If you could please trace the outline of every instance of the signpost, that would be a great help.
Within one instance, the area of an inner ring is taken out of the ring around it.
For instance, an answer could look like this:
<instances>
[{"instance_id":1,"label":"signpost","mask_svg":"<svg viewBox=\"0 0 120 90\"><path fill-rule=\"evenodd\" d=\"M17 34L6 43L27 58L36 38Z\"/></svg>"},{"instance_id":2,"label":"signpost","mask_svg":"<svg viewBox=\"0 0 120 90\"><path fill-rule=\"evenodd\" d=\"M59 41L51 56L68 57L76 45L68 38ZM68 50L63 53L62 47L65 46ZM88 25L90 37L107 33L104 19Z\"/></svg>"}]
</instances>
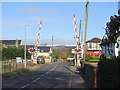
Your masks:
<instances>
[{"instance_id":1,"label":"signpost","mask_svg":"<svg viewBox=\"0 0 120 90\"><path fill-rule=\"evenodd\" d=\"M74 48L76 49L72 49L72 53L77 54L81 54L82 52L82 48Z\"/></svg>"},{"instance_id":2,"label":"signpost","mask_svg":"<svg viewBox=\"0 0 120 90\"><path fill-rule=\"evenodd\" d=\"M39 49L34 48L32 47L33 48L28 48L28 53L31 53L29 54L34 53L35 53L39 52ZM36 52L36 51L37 51L38 52Z\"/></svg>"}]
</instances>

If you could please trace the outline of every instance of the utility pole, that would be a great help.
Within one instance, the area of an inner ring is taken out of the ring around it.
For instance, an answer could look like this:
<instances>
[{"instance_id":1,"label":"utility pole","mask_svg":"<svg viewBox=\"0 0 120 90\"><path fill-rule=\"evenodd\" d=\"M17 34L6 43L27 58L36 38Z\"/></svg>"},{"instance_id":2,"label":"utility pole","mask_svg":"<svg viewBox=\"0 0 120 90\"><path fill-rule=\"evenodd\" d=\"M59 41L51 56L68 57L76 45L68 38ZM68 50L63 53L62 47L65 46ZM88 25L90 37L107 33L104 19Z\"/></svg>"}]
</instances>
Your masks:
<instances>
[{"instance_id":1,"label":"utility pole","mask_svg":"<svg viewBox=\"0 0 120 90\"><path fill-rule=\"evenodd\" d=\"M83 66L81 67L84 67L86 54L86 45L87 47L86 42L86 38L87 32L88 20L88 11L89 1L87 0L85 14L86 12L85 25L84 38L84 47L83 51L84 49L83 54Z\"/></svg>"},{"instance_id":2,"label":"utility pole","mask_svg":"<svg viewBox=\"0 0 120 90\"><path fill-rule=\"evenodd\" d=\"M54 39L54 35L52 35L52 56L53 54L53 49ZM51 59L51 63L52 61L53 56Z\"/></svg>"}]
</instances>

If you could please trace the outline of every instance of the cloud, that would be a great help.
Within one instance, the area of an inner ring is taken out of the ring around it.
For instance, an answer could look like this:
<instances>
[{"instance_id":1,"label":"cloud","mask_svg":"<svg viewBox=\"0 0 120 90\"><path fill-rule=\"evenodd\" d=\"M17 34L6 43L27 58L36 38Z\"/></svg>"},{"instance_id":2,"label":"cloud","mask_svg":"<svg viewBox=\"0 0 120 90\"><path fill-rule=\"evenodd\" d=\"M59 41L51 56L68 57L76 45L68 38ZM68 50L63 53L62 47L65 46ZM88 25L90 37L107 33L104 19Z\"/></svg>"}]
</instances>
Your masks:
<instances>
[{"instance_id":1,"label":"cloud","mask_svg":"<svg viewBox=\"0 0 120 90\"><path fill-rule=\"evenodd\" d=\"M20 12L21 11L25 13L32 14L36 14L40 13L40 8L34 7L24 7L20 8Z\"/></svg>"}]
</instances>

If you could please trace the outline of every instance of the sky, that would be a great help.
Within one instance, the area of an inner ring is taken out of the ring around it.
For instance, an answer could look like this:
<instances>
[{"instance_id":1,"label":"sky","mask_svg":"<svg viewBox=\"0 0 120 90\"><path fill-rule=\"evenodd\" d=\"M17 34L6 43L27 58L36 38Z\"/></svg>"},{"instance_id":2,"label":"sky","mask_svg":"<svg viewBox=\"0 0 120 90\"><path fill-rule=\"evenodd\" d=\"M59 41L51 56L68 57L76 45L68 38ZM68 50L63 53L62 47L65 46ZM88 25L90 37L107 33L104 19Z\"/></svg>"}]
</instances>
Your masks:
<instances>
[{"instance_id":1,"label":"sky","mask_svg":"<svg viewBox=\"0 0 120 90\"><path fill-rule=\"evenodd\" d=\"M43 23L41 32L40 36L40 40L39 44L45 44L43 43L51 44L52 39L52 35L54 35L54 42L55 44L66 45L70 45L75 44L74 34L73 15L74 14L76 15L77 27L79 30L79 24L81 19L82 21L82 26L81 31L84 32L85 20L85 6L86 2L2 2L2 5L0 2L0 6L2 6L2 30L2 37L0 37L2 39L10 39L14 40L19 39L23 41L23 45L24 44L25 30L25 26L23 25L27 24L26 33L27 44L36 44L37 35L40 21L44 22ZM88 23L87 40L89 40L95 37L101 38L104 36L105 32L103 28L102 27L106 28L106 23L110 20L110 16L117 15L118 5L118 3L116 2L90 2L89 4L88 19Z\"/></svg>"}]
</instances>

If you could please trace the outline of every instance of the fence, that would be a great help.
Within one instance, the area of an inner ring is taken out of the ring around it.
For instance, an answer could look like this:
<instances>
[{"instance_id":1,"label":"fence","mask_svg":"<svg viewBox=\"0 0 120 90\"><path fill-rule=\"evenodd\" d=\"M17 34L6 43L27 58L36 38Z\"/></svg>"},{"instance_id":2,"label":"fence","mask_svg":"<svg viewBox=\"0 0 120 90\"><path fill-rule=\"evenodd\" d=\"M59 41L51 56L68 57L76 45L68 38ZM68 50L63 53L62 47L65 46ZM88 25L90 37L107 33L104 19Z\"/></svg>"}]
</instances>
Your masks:
<instances>
[{"instance_id":1,"label":"fence","mask_svg":"<svg viewBox=\"0 0 120 90\"><path fill-rule=\"evenodd\" d=\"M2 62L1 68L2 66L2 73L4 74L5 73L17 71L21 69L24 69L24 62L20 63L18 63L14 60L11 61L13 62L10 62L6 61ZM31 67L35 65L32 61L27 61L27 68Z\"/></svg>"}]
</instances>

